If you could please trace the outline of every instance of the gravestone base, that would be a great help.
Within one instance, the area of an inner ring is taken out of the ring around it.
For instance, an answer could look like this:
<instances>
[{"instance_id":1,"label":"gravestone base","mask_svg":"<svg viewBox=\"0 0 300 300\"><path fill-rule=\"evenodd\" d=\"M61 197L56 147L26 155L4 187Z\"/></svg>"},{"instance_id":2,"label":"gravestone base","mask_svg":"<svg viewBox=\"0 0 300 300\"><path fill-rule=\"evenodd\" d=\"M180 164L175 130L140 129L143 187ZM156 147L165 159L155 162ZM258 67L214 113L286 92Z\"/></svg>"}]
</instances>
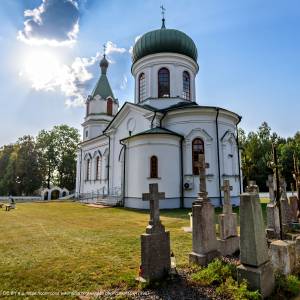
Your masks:
<instances>
[{"instance_id":1,"label":"gravestone base","mask_svg":"<svg viewBox=\"0 0 300 300\"><path fill-rule=\"evenodd\" d=\"M237 267L237 277L239 284L244 278L248 283L248 285L251 290L259 290L263 298L270 296L274 288L275 284L272 265L270 261L266 262L258 267L254 267L246 265L241 265Z\"/></svg>"},{"instance_id":2,"label":"gravestone base","mask_svg":"<svg viewBox=\"0 0 300 300\"><path fill-rule=\"evenodd\" d=\"M141 234L141 266L142 272L141 277L149 281L157 280L167 276L170 270L170 263L171 265L170 256L170 235L168 231L160 231L162 232L147 234L149 233Z\"/></svg>"},{"instance_id":3,"label":"gravestone base","mask_svg":"<svg viewBox=\"0 0 300 300\"><path fill-rule=\"evenodd\" d=\"M275 240L277 241L273 241L270 245L269 252L273 266L274 270L277 270L286 275L288 275L292 273L296 265L296 242L292 241L291 241Z\"/></svg>"},{"instance_id":4,"label":"gravestone base","mask_svg":"<svg viewBox=\"0 0 300 300\"><path fill-rule=\"evenodd\" d=\"M232 255L232 254L236 253L239 249L239 243L240 239L239 236L234 236L226 239L218 239L218 249L222 256Z\"/></svg>"},{"instance_id":5,"label":"gravestone base","mask_svg":"<svg viewBox=\"0 0 300 300\"><path fill-rule=\"evenodd\" d=\"M193 252L192 251L189 255L189 263L191 264L195 264L203 266L207 266L212 260L220 256L220 252L216 250L204 254L200 254Z\"/></svg>"}]
</instances>

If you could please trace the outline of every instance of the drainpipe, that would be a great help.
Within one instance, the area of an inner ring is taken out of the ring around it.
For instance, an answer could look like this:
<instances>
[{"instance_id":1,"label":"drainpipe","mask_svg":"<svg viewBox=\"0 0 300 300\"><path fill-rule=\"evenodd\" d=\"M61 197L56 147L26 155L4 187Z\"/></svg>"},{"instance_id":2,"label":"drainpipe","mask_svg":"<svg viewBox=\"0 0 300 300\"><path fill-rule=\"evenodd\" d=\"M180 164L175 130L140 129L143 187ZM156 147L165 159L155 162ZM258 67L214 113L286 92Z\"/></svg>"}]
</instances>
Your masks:
<instances>
[{"instance_id":1,"label":"drainpipe","mask_svg":"<svg viewBox=\"0 0 300 300\"><path fill-rule=\"evenodd\" d=\"M122 146L122 151L124 148L124 155L123 172L123 189L122 193L123 195L122 206L126 205L125 204L125 192L126 176L126 144L125 144L120 140L119 142Z\"/></svg>"},{"instance_id":2,"label":"drainpipe","mask_svg":"<svg viewBox=\"0 0 300 300\"><path fill-rule=\"evenodd\" d=\"M242 118L240 116L239 119L237 123L236 124L237 137L236 140L237 144L238 158L239 178L239 184L240 194L242 193L242 189L241 174L240 156L239 138L238 129L238 125L241 121Z\"/></svg>"},{"instance_id":3,"label":"drainpipe","mask_svg":"<svg viewBox=\"0 0 300 300\"><path fill-rule=\"evenodd\" d=\"M109 141L109 146L108 161L108 167L107 165L108 169L107 171L108 179L108 196L110 193L110 158L111 146L111 142L110 144L111 139L109 135L107 135L104 131L103 134L104 135L107 137L108 137Z\"/></svg>"},{"instance_id":4,"label":"drainpipe","mask_svg":"<svg viewBox=\"0 0 300 300\"><path fill-rule=\"evenodd\" d=\"M180 158L181 178L180 183L181 187L180 185L181 190L180 203L180 208L184 208L184 184L183 180L184 182L183 175L183 142L184 138L182 137L181 136L180 145Z\"/></svg>"},{"instance_id":5,"label":"drainpipe","mask_svg":"<svg viewBox=\"0 0 300 300\"><path fill-rule=\"evenodd\" d=\"M82 167L82 148L80 148L80 153L81 151L80 158L80 166L79 170L80 169L79 184L79 188L78 195L79 193L78 197L80 198L81 186L81 179L82 175L81 177Z\"/></svg>"},{"instance_id":6,"label":"drainpipe","mask_svg":"<svg viewBox=\"0 0 300 300\"><path fill-rule=\"evenodd\" d=\"M217 145L217 151L218 169L218 173L219 191L219 201L221 208L223 204L222 203L221 185L221 181L220 166L220 161L219 144L219 133L218 122L219 112L219 108L216 108L217 113L216 116L216 127Z\"/></svg>"}]
</instances>

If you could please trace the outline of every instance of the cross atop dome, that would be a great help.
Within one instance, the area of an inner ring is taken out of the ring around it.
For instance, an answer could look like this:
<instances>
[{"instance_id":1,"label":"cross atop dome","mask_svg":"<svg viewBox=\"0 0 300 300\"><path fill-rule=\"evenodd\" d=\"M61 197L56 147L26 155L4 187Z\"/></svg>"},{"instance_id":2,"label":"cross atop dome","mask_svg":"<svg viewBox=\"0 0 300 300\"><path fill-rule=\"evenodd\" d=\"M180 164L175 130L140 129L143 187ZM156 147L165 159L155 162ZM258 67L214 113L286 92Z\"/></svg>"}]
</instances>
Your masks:
<instances>
[{"instance_id":1,"label":"cross atop dome","mask_svg":"<svg viewBox=\"0 0 300 300\"><path fill-rule=\"evenodd\" d=\"M106 48L107 48L106 44L103 44L103 55L105 58L106 54Z\"/></svg>"},{"instance_id":2,"label":"cross atop dome","mask_svg":"<svg viewBox=\"0 0 300 300\"><path fill-rule=\"evenodd\" d=\"M165 12L166 10L162 4L160 7L161 8L162 20L162 25L161 29L165 29L166 28L165 25Z\"/></svg>"}]
</instances>

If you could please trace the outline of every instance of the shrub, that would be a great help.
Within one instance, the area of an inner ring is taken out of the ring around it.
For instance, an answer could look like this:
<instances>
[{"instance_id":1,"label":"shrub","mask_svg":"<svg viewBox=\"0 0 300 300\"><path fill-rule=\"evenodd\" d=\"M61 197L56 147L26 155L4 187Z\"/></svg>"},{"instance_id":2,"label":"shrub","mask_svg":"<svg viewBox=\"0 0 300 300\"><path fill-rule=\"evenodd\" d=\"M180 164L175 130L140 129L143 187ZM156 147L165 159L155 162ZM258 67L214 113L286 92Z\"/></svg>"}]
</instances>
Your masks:
<instances>
[{"instance_id":1,"label":"shrub","mask_svg":"<svg viewBox=\"0 0 300 300\"><path fill-rule=\"evenodd\" d=\"M243 283L238 284L232 277L228 277L225 282L221 283L221 284L216 290L217 295L219 295L223 300L223 298L236 300L240 300L249 299L256 300L261 299L261 297L258 291L250 291L247 289L247 285L246 281L241 282Z\"/></svg>"},{"instance_id":2,"label":"shrub","mask_svg":"<svg viewBox=\"0 0 300 300\"><path fill-rule=\"evenodd\" d=\"M293 275L284 276L283 274L277 273L275 274L276 284L275 294L280 295L281 295L282 299L288 299L291 297L298 295L300 292L300 280L297 276Z\"/></svg>"},{"instance_id":3,"label":"shrub","mask_svg":"<svg viewBox=\"0 0 300 300\"><path fill-rule=\"evenodd\" d=\"M226 277L232 277L233 275L233 270L236 269L229 264L226 264L220 260L216 259L205 268L202 269L191 276L192 280L197 281L197 284L198 283L203 286L207 286L214 283L220 283L224 281Z\"/></svg>"}]
</instances>

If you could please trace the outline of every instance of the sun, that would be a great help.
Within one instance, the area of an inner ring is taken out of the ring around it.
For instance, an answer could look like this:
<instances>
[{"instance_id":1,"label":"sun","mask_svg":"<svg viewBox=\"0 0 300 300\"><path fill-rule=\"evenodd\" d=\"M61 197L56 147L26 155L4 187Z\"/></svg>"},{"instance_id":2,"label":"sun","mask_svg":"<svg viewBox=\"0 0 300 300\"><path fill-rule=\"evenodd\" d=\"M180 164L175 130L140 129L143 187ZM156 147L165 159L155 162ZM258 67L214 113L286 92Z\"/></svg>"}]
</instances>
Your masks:
<instances>
[{"instance_id":1,"label":"sun","mask_svg":"<svg viewBox=\"0 0 300 300\"><path fill-rule=\"evenodd\" d=\"M46 89L51 89L53 82L59 75L61 69L61 65L59 60L57 56L49 51L41 50L30 51L24 58L24 61L22 73L22 76L26 77L32 84L32 87L37 90Z\"/></svg>"}]
</instances>

